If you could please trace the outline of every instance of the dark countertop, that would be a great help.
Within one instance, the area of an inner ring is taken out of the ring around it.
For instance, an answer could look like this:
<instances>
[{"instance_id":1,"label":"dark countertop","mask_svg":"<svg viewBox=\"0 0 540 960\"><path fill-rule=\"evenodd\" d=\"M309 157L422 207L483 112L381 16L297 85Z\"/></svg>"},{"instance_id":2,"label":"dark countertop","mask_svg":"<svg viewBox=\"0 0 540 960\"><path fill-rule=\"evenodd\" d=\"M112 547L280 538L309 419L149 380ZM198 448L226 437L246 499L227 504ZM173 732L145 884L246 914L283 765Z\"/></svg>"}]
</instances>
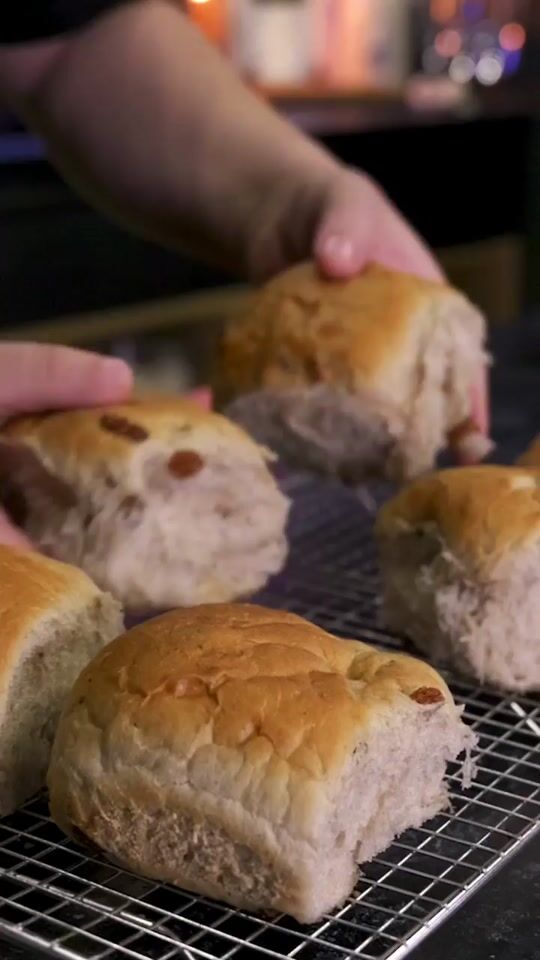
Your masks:
<instances>
[{"instance_id":1,"label":"dark countertop","mask_svg":"<svg viewBox=\"0 0 540 960\"><path fill-rule=\"evenodd\" d=\"M540 924L538 920L538 905L540 901L540 835L519 851L455 913L410 954L410 960L512 960L537 960L540 955ZM6 943L0 939L0 960L38 960L43 954Z\"/></svg>"},{"instance_id":2,"label":"dark countertop","mask_svg":"<svg viewBox=\"0 0 540 960\"><path fill-rule=\"evenodd\" d=\"M507 960L537 960L540 955L540 924L538 918L538 906L540 902L540 836L537 836L511 858L491 879L410 955L411 960Z\"/></svg>"},{"instance_id":3,"label":"dark countertop","mask_svg":"<svg viewBox=\"0 0 540 960\"><path fill-rule=\"evenodd\" d=\"M33 960L41 955L33 951L29 951L14 945L6 943L0 939L1 954L2 960Z\"/></svg>"}]
</instances>

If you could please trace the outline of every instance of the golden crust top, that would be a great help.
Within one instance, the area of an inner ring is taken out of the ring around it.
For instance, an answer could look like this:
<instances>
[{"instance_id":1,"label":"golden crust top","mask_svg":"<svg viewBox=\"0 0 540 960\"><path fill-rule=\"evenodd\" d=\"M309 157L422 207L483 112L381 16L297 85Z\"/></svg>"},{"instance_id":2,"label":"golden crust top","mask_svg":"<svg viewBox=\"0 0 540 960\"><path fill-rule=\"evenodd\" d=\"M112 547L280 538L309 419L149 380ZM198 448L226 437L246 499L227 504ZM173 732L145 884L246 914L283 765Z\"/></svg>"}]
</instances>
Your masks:
<instances>
[{"instance_id":1,"label":"golden crust top","mask_svg":"<svg viewBox=\"0 0 540 960\"><path fill-rule=\"evenodd\" d=\"M540 471L520 467L480 466L458 468L440 471L419 479L410 485L382 508L377 521L377 534L387 540L424 526L434 529L452 552L476 572L490 573L508 554L540 542Z\"/></svg>"}]
</instances>

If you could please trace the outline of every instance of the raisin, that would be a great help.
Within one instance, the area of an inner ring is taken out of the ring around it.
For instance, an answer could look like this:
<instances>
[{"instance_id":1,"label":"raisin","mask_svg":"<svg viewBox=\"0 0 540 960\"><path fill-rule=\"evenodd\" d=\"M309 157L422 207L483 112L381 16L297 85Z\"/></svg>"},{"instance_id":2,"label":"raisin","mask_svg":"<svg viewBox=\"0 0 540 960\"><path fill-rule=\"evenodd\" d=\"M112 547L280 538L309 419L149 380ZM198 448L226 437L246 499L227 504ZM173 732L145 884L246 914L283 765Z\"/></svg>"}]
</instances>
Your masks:
<instances>
[{"instance_id":1,"label":"raisin","mask_svg":"<svg viewBox=\"0 0 540 960\"><path fill-rule=\"evenodd\" d=\"M145 428L138 424L130 421L126 418L111 414L104 414L100 420L101 427L108 432L132 441L139 443L144 441L149 438L149 433Z\"/></svg>"},{"instance_id":2,"label":"raisin","mask_svg":"<svg viewBox=\"0 0 540 960\"><path fill-rule=\"evenodd\" d=\"M439 703L444 701L445 698L443 693L438 688L430 687L420 687L410 695L411 699L422 705Z\"/></svg>"},{"instance_id":3,"label":"raisin","mask_svg":"<svg viewBox=\"0 0 540 960\"><path fill-rule=\"evenodd\" d=\"M306 377L310 383L316 383L322 381L322 371L318 359L313 356L307 356L304 361L304 366Z\"/></svg>"},{"instance_id":4,"label":"raisin","mask_svg":"<svg viewBox=\"0 0 540 960\"><path fill-rule=\"evenodd\" d=\"M168 471L180 479L184 479L195 475L203 469L204 465L204 460L197 452L189 450L184 450L173 453L168 462Z\"/></svg>"},{"instance_id":5,"label":"raisin","mask_svg":"<svg viewBox=\"0 0 540 960\"><path fill-rule=\"evenodd\" d=\"M458 445L472 433L476 433L477 429L472 418L467 418L459 423L448 432L448 442L451 447L454 447Z\"/></svg>"},{"instance_id":6,"label":"raisin","mask_svg":"<svg viewBox=\"0 0 540 960\"><path fill-rule=\"evenodd\" d=\"M134 511L142 509L143 504L140 498L135 495L127 495L121 502L118 509L126 516L130 516Z\"/></svg>"}]
</instances>

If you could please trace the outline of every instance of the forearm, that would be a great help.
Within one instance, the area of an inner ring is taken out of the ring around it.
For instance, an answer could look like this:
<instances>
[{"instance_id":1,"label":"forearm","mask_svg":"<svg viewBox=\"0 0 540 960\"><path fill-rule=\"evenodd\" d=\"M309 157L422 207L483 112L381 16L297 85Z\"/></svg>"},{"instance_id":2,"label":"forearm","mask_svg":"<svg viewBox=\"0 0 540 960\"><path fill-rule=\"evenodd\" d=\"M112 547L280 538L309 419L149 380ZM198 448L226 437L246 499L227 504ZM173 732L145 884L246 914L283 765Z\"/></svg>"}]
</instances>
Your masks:
<instances>
[{"instance_id":1,"label":"forearm","mask_svg":"<svg viewBox=\"0 0 540 960\"><path fill-rule=\"evenodd\" d=\"M26 117L48 140L53 157L67 177L93 201L148 236L174 247L189 249L234 269L252 270L257 258L257 246L274 239L273 218L285 215L288 191L320 193L320 181L332 176L336 165L324 152L292 128L242 85L232 69L204 40L181 13L165 0L142 0L103 17L77 35L58 43L52 54L41 64L38 47L34 52L35 67L20 79L13 67L18 51L9 53L8 90Z\"/></svg>"}]
</instances>

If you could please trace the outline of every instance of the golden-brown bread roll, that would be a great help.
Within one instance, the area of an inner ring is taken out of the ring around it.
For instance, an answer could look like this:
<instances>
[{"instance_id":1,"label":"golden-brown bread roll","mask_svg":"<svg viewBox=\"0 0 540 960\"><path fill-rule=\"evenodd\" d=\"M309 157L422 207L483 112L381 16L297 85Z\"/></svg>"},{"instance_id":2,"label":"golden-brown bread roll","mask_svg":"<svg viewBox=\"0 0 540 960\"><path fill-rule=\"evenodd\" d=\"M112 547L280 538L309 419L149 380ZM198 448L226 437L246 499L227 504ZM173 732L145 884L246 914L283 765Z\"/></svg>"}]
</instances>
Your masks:
<instances>
[{"instance_id":1,"label":"golden-brown bread roll","mask_svg":"<svg viewBox=\"0 0 540 960\"><path fill-rule=\"evenodd\" d=\"M101 592L83 572L35 553L0 545L0 750L1 754L0 815L6 815L44 786L52 740L62 705L81 670L102 647L123 630L123 619L119 604L110 596Z\"/></svg>"},{"instance_id":2,"label":"golden-brown bread roll","mask_svg":"<svg viewBox=\"0 0 540 960\"><path fill-rule=\"evenodd\" d=\"M516 462L518 465L528 467L536 467L540 468L540 434L531 443L524 453L519 458Z\"/></svg>"},{"instance_id":3,"label":"golden-brown bread roll","mask_svg":"<svg viewBox=\"0 0 540 960\"><path fill-rule=\"evenodd\" d=\"M370 474L385 475L397 479L410 478L432 468L437 455L451 440L469 456L483 458L492 447L471 422L472 387L486 361L484 350L485 327L482 315L459 292L444 284L425 281L373 265L349 282L323 280L312 263L298 265L269 282L255 297L245 316L227 326L217 354L215 376L217 403L258 438L292 463L357 481Z\"/></svg>"},{"instance_id":4,"label":"golden-brown bread roll","mask_svg":"<svg viewBox=\"0 0 540 960\"><path fill-rule=\"evenodd\" d=\"M429 665L393 652L379 652L363 643L338 639L293 614L244 605L215 605L168 613L126 633L94 660L78 679L59 726L48 777L52 817L67 833L96 845L122 867L247 909L288 912L302 922L312 922L347 898L355 882L355 863L370 859L404 829L419 825L446 805L445 765L475 741L443 680Z\"/></svg>"},{"instance_id":5,"label":"golden-brown bread roll","mask_svg":"<svg viewBox=\"0 0 540 960\"><path fill-rule=\"evenodd\" d=\"M441 471L416 481L383 507L376 522L384 587L384 614L387 625L409 636L419 648L439 661L448 661L460 670L502 688L520 691L540 689L540 471L515 467L482 466Z\"/></svg>"},{"instance_id":6,"label":"golden-brown bread roll","mask_svg":"<svg viewBox=\"0 0 540 960\"><path fill-rule=\"evenodd\" d=\"M0 433L0 499L35 543L50 555L82 567L101 586L112 591L129 610L143 611L204 602L229 600L252 593L283 565L287 552L285 529L289 506L267 467L272 454L255 444L242 429L217 414L210 413L178 397L147 397L125 405L38 415L9 421Z\"/></svg>"}]
</instances>

